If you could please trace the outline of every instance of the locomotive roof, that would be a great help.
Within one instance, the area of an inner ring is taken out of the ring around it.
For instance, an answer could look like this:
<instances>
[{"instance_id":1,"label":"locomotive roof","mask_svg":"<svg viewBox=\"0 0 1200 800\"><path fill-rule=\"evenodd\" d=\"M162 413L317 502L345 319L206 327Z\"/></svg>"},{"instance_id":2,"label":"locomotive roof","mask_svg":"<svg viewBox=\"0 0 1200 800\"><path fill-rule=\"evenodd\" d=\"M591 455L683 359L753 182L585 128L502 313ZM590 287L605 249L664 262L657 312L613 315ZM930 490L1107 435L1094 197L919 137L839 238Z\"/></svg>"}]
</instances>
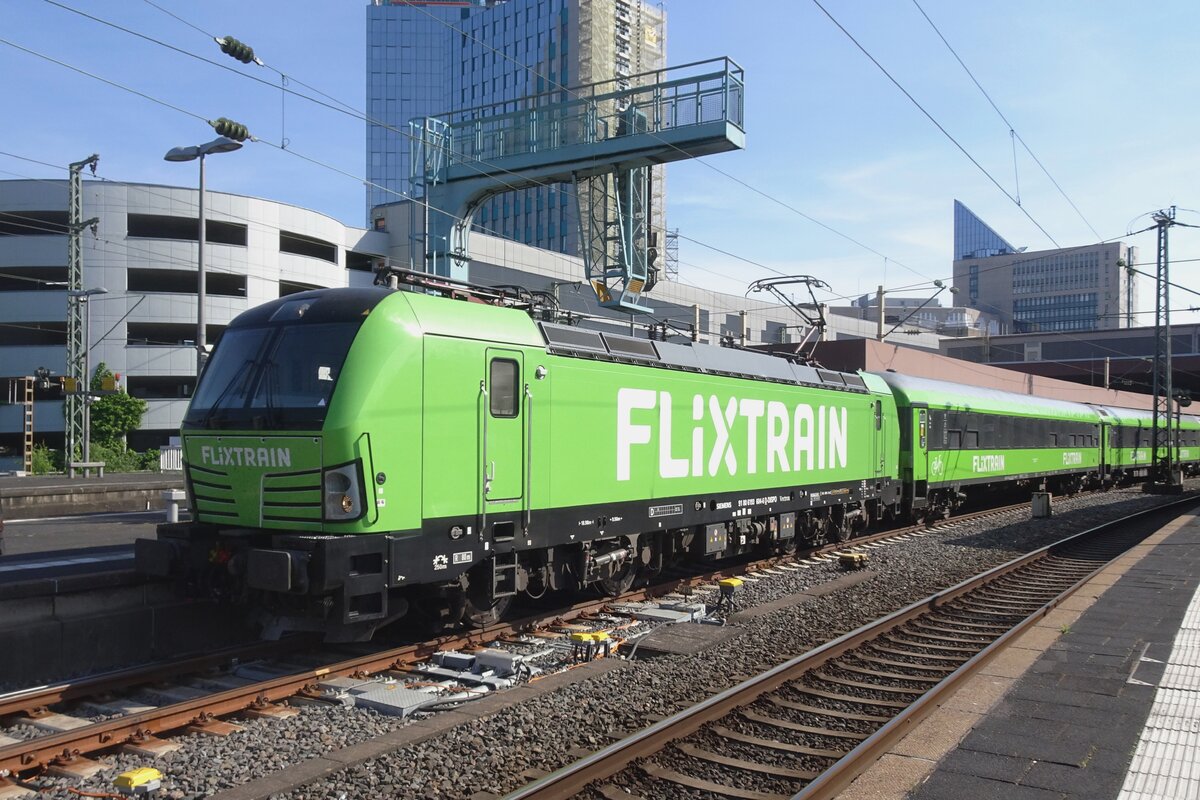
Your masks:
<instances>
[{"instance_id":1,"label":"locomotive roof","mask_svg":"<svg viewBox=\"0 0 1200 800\"><path fill-rule=\"evenodd\" d=\"M359 320L395 290L379 287L362 287L358 288L346 288L320 289L290 294L248 309L235 317L229 324L228 328L233 328L274 323L315 323Z\"/></svg>"},{"instance_id":2,"label":"locomotive roof","mask_svg":"<svg viewBox=\"0 0 1200 800\"><path fill-rule=\"evenodd\" d=\"M959 408L967 407L975 411L1010 413L1028 415L1048 415L1088 421L1098 421L1100 416L1096 410L1085 404L1020 394L994 389L931 379L904 375L893 372L876 373L893 391L897 396L911 402L926 403L932 408L936 407Z\"/></svg>"},{"instance_id":3,"label":"locomotive roof","mask_svg":"<svg viewBox=\"0 0 1200 800\"><path fill-rule=\"evenodd\" d=\"M633 337L612 332L546 322L538 325L549 351L556 354L612 361L621 361L709 374L713 374L863 393L871 391L884 392L885 388L865 374L845 373L797 364L776 355L696 342L665 342Z\"/></svg>"}]
</instances>

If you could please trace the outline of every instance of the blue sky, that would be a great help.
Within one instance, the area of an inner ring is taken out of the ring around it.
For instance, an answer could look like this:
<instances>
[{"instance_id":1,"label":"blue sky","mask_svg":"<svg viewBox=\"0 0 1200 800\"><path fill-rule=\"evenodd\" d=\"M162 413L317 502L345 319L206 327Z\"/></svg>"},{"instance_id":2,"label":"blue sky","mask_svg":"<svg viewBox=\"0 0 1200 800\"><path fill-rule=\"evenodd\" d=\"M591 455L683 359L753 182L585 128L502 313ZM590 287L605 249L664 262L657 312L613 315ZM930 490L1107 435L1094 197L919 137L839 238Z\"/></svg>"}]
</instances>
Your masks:
<instances>
[{"instance_id":1,"label":"blue sky","mask_svg":"<svg viewBox=\"0 0 1200 800\"><path fill-rule=\"evenodd\" d=\"M1199 224L1200 178L1200 75L1195 55L1200 5L1194 2L1137 3L1027 0L918 0L1018 133L1086 218L1086 224L1021 146L1015 159L1008 129L911 0L820 0L825 7L1011 196L1020 193L1021 209L948 140L811 0L668 0L668 62L678 64L727 54L745 68L747 149L668 169L668 223L681 231L681 280L739 294L747 282L779 272L812 274L830 283L837 297L921 284L951 273L952 201L959 198L1013 244L1036 250L1055 246L1031 218L1064 247L1115 237L1151 224L1146 213L1176 203L1180 222ZM363 224L364 188L352 176L364 176L364 123L280 93L278 72L235 63L199 32L143 1L63 0L66 4L272 83L267 87L36 0L0 0L0 38L138 90L203 118L234 117L266 141L209 161L209 188L256 195L321 211L350 224ZM172 146L207 141L214 134L200 119L130 94L0 43L0 71L6 85L0 151L62 166L98 151L101 175L113 180L193 185L196 166L166 163L161 155ZM200 29L248 41L270 66L359 110L364 104L364 4L323 0L188 3L154 0ZM1175 228L1171 242L1174 281L1190 287L1200 253L1200 230ZM64 172L0 154L0 177L60 177ZM1129 238L1152 263L1156 244L1152 233ZM1200 306L1200 296L1173 290L1173 309ZM1152 308L1153 283L1142 279L1141 307ZM802 213L858 241L860 246L806 219ZM1200 315L1179 313L1176 321L1200 320Z\"/></svg>"}]
</instances>

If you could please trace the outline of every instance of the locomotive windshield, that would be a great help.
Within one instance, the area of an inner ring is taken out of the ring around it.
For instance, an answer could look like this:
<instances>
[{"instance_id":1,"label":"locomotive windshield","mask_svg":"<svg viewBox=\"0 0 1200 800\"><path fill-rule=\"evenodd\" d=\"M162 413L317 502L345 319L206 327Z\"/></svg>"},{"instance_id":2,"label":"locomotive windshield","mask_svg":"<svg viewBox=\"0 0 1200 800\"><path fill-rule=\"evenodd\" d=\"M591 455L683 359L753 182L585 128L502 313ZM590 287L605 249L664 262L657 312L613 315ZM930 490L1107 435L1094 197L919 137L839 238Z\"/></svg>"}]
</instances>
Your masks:
<instances>
[{"instance_id":1,"label":"locomotive windshield","mask_svg":"<svg viewBox=\"0 0 1200 800\"><path fill-rule=\"evenodd\" d=\"M204 372L184 420L184 426L189 428L274 430L313 429L322 427L338 375L361 322L355 321L292 323L227 329Z\"/></svg>"}]
</instances>

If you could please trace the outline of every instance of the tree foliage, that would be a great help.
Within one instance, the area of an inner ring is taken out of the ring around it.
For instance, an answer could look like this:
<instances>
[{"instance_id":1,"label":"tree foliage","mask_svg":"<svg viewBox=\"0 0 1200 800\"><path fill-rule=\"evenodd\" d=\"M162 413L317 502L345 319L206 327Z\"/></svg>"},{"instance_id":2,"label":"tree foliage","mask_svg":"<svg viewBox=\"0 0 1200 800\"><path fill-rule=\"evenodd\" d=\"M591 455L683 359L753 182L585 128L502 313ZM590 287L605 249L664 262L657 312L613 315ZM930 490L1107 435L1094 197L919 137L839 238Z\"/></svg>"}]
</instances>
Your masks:
<instances>
[{"instance_id":1,"label":"tree foliage","mask_svg":"<svg viewBox=\"0 0 1200 800\"><path fill-rule=\"evenodd\" d=\"M126 434L139 428L147 406L144 400L130 396L123 389L116 392L99 396L91 405L91 435L92 441L106 447L124 450ZM91 381L91 390L100 391L106 378L113 378L113 373L109 370L104 362L100 362L95 369Z\"/></svg>"}]
</instances>

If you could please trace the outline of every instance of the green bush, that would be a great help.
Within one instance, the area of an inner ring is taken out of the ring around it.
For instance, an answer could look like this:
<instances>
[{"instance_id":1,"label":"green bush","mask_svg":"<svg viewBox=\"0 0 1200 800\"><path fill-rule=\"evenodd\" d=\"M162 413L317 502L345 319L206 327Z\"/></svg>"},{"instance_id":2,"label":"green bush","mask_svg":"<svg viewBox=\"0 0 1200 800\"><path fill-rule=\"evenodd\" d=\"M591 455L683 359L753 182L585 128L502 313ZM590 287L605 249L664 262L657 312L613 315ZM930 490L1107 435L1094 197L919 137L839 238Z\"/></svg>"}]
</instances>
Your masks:
<instances>
[{"instance_id":1,"label":"green bush","mask_svg":"<svg viewBox=\"0 0 1200 800\"><path fill-rule=\"evenodd\" d=\"M140 470L158 471L160 466L160 454L159 450L148 450L143 453L139 454L141 458Z\"/></svg>"},{"instance_id":2,"label":"green bush","mask_svg":"<svg viewBox=\"0 0 1200 800\"><path fill-rule=\"evenodd\" d=\"M61 472L63 468L63 453L58 450L54 450L43 444L35 444L32 453L32 472L36 475L43 475L56 472Z\"/></svg>"},{"instance_id":3,"label":"green bush","mask_svg":"<svg viewBox=\"0 0 1200 800\"><path fill-rule=\"evenodd\" d=\"M144 454L129 450L121 446L110 446L93 442L90 451L90 457L92 461L104 461L106 472L129 472L158 469L158 451L148 451Z\"/></svg>"}]
</instances>

